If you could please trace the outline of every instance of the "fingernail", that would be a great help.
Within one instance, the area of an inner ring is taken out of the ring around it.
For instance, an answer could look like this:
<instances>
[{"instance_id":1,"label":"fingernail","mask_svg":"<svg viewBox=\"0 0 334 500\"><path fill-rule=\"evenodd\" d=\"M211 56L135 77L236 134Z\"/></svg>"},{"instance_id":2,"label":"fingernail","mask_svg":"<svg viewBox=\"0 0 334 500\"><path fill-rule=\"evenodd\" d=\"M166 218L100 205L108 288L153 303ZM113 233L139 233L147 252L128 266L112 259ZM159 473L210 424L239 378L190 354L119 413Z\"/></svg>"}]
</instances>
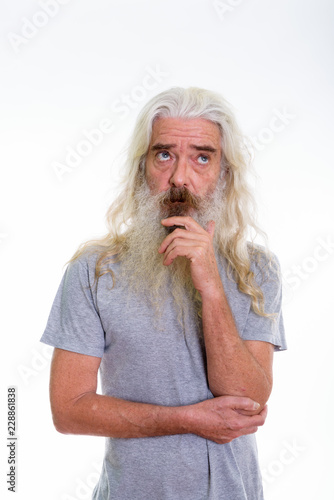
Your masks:
<instances>
[{"instance_id":1,"label":"fingernail","mask_svg":"<svg viewBox=\"0 0 334 500\"><path fill-rule=\"evenodd\" d=\"M253 407L255 411L256 410L260 407L260 404L256 402L255 402Z\"/></svg>"}]
</instances>

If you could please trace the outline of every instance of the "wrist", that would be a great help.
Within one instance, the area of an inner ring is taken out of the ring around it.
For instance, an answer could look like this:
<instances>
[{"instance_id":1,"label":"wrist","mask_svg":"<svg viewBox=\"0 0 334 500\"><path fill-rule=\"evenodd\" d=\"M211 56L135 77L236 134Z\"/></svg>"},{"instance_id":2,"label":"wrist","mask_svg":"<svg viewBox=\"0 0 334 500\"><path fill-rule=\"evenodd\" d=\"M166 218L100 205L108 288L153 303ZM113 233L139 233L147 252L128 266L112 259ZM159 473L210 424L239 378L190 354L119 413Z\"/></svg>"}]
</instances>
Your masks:
<instances>
[{"instance_id":1,"label":"wrist","mask_svg":"<svg viewBox=\"0 0 334 500\"><path fill-rule=\"evenodd\" d=\"M194 434L198 435L199 429L201 428L201 424L200 420L202 416L202 412L200 411L202 404L201 402L188 405L180 408L182 416L182 434Z\"/></svg>"},{"instance_id":2,"label":"wrist","mask_svg":"<svg viewBox=\"0 0 334 500\"><path fill-rule=\"evenodd\" d=\"M201 297L203 303L206 302L213 304L214 303L220 302L224 303L226 300L226 298L223 286L221 282L220 282L208 286L202 290L201 291L200 293Z\"/></svg>"},{"instance_id":3,"label":"wrist","mask_svg":"<svg viewBox=\"0 0 334 500\"><path fill-rule=\"evenodd\" d=\"M155 415L154 419L156 424L156 429L157 435L166 435L186 434L191 432L191 417L190 406L166 407L168 406L158 406L155 411Z\"/></svg>"}]
</instances>

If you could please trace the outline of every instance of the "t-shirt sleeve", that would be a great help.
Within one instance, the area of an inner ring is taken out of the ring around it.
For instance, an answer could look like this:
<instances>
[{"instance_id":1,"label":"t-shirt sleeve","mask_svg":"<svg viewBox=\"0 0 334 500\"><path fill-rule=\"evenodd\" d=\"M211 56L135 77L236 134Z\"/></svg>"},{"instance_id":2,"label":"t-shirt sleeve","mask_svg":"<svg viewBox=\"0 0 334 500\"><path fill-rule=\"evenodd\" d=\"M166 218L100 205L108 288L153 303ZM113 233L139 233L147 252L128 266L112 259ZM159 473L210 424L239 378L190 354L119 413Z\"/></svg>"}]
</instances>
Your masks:
<instances>
[{"instance_id":1,"label":"t-shirt sleeve","mask_svg":"<svg viewBox=\"0 0 334 500\"><path fill-rule=\"evenodd\" d=\"M104 352L105 340L104 332L98 312L95 304L91 286L88 260L85 258L80 258L69 264L63 276L51 309L46 328L40 340L42 342L55 347L74 352L98 357L102 357Z\"/></svg>"},{"instance_id":2,"label":"t-shirt sleeve","mask_svg":"<svg viewBox=\"0 0 334 500\"><path fill-rule=\"evenodd\" d=\"M277 258L273 254L273 265L271 269L266 266L266 270L257 270L256 279L262 290L264 297L264 306L265 312L275 315L271 318L261 316L257 314L250 308L245 326L241 334L242 340L257 340L269 342L274 345L276 351L286 350L287 348L282 312L282 291L280 267Z\"/></svg>"}]
</instances>

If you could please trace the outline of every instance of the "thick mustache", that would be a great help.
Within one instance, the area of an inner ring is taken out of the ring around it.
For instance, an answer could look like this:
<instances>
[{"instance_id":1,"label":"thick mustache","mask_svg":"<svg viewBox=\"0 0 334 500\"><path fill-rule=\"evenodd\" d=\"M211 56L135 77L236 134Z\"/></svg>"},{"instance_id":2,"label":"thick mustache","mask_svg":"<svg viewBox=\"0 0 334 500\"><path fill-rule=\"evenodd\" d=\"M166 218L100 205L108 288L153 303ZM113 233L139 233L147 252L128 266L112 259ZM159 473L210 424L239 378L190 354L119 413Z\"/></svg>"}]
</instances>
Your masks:
<instances>
[{"instance_id":1,"label":"thick mustache","mask_svg":"<svg viewBox=\"0 0 334 500\"><path fill-rule=\"evenodd\" d=\"M200 205L200 197L191 193L186 187L178 188L174 188L172 187L166 192L160 201L160 205L163 207L171 207L175 203L183 203L193 208L198 209Z\"/></svg>"}]
</instances>

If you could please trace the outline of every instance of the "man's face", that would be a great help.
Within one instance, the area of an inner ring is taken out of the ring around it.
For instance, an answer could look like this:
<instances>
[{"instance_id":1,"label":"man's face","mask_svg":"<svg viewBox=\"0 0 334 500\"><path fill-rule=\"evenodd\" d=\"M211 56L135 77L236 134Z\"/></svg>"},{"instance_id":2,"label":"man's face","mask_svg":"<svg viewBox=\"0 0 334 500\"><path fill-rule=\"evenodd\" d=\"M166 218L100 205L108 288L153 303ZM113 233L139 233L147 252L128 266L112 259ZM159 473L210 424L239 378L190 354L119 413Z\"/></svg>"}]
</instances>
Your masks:
<instances>
[{"instance_id":1,"label":"man's face","mask_svg":"<svg viewBox=\"0 0 334 500\"><path fill-rule=\"evenodd\" d=\"M217 125L205 119L194 119L190 120L169 118L160 118L154 124L146 161L145 182L137 183L135 195L135 210L131 224L126 233L127 239L127 248L122 258L121 278L127 281L130 292L134 291L142 296L144 289L151 298L158 314L164 310L163 297L167 297L166 291L170 289L176 303L180 306L179 312L189 306L188 298L192 297L194 303L196 294L191 276L189 259L175 259L172 266L163 266L163 256L157 251L169 231L161 223L161 219L177 215L192 217L204 230L212 219L216 222L215 231L218 241L221 228L220 222L225 205L224 194L224 179L220 176L222 151L220 131Z\"/></svg>"},{"instance_id":2,"label":"man's face","mask_svg":"<svg viewBox=\"0 0 334 500\"><path fill-rule=\"evenodd\" d=\"M152 194L162 193L172 189L175 193L188 191L192 194L204 198L213 192L220 177L222 152L220 131L217 125L209 120L202 119L158 118L153 125L151 140L146 161L146 179Z\"/></svg>"}]
</instances>

